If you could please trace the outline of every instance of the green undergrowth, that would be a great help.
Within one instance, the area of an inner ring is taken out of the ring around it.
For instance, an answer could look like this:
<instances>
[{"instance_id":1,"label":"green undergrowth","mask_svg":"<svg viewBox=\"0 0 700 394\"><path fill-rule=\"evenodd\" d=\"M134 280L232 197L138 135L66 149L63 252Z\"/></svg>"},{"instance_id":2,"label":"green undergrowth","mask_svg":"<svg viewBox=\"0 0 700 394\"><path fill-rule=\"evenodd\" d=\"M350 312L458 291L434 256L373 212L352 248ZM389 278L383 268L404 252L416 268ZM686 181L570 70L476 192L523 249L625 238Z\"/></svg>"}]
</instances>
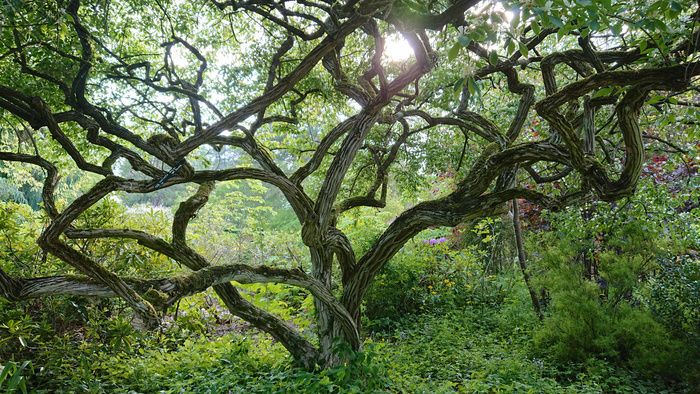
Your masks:
<instances>
[{"instance_id":1,"label":"green undergrowth","mask_svg":"<svg viewBox=\"0 0 700 394\"><path fill-rule=\"evenodd\" d=\"M366 295L363 310L364 349L359 353L348 352L340 343L337 351L346 353L348 363L328 370L306 371L296 367L284 348L228 312L212 291L187 297L167 311L160 332L139 332L128 308L118 299L90 299L75 297L53 297L12 304L0 298L0 391L51 393L573 393L694 393L700 379L700 260L697 255L698 233L693 220L679 239L652 233L644 218L627 219L613 227L604 217L581 228L577 220L561 215L552 221L561 231L530 233L530 269L536 288L546 305L544 322L537 321L518 266L494 267L492 251L498 248L492 221L484 221L469 230L469 246L459 247L442 228L428 230L402 249L378 276ZM245 298L285 320L313 341L313 300L306 291L279 284L237 285ZM588 277L585 261L597 262L597 280ZM35 249L15 247L15 253L34 254ZM24 227L11 228L16 236Z\"/></svg>"},{"instance_id":2,"label":"green undergrowth","mask_svg":"<svg viewBox=\"0 0 700 394\"><path fill-rule=\"evenodd\" d=\"M282 346L264 337L255 336L251 337L235 333L231 333L214 339L202 337L196 340L186 340L175 349L168 351L162 348L141 349L134 352L92 352L85 348L64 354L64 365L54 365L52 371L37 371L27 377L34 392L41 393L286 393L381 392L390 387L389 381L383 377L383 366L372 359L376 353L370 344L366 352L350 354L346 365L326 370L308 371L295 367L289 355ZM88 364L81 362L80 351L90 353Z\"/></svg>"},{"instance_id":3,"label":"green undergrowth","mask_svg":"<svg viewBox=\"0 0 700 394\"><path fill-rule=\"evenodd\" d=\"M367 340L363 353L351 354L346 365L323 371L309 372L295 368L285 349L263 336L233 332L214 338L205 336L192 340L186 339L170 350L142 340L144 347L114 348L110 351L86 343L75 349L63 348L63 364L54 364L51 371L35 368L27 379L37 393L363 393L374 392L419 393L651 393L693 392L687 387L645 378L631 370L600 359L592 358L579 363L561 363L538 354L533 335L539 325L528 307L523 289L516 286L512 294L499 305L486 308L470 306L440 314L431 313L410 315L398 322L399 329L377 332Z\"/></svg>"},{"instance_id":4,"label":"green undergrowth","mask_svg":"<svg viewBox=\"0 0 700 394\"><path fill-rule=\"evenodd\" d=\"M420 393L638 393L690 392L688 388L667 385L652 379L648 380L629 370L598 359L589 359L584 362L564 364L538 355L532 340L532 332L535 327L533 319L519 313L513 314L513 309L507 305L499 310L470 310L437 316L433 315L414 317L406 327L383 339L381 343L386 355L385 363L393 392ZM509 320L517 316L522 320Z\"/></svg>"},{"instance_id":5,"label":"green undergrowth","mask_svg":"<svg viewBox=\"0 0 700 394\"><path fill-rule=\"evenodd\" d=\"M118 300L105 300L95 303L68 298L54 298L52 304L26 304L23 308L0 308L3 323L0 338L6 376L0 383L0 393L21 380L28 392L49 393L373 393L693 393L693 349L697 349L697 310L698 260L678 260L676 277L664 273L639 290L637 299L618 301L622 312L612 313L608 303L583 285L559 288L548 283L552 300L543 324L536 319L518 269L507 269L494 276L480 273L473 252L453 251L443 245L421 246L424 250L401 256L383 272L367 298L365 325L368 333L362 353L347 353L348 363L335 368L310 372L297 368L284 348L229 314L211 291L188 298L166 317L163 329L155 334L136 331L127 314L114 314L121 309ZM252 285L241 287L245 296L288 320L309 337L314 333L309 295L281 285ZM657 352L682 341L686 354ZM609 276L609 295L615 290L615 281ZM655 322L657 315L668 327ZM678 372L678 362L688 367ZM596 346L589 349L580 340ZM410 287L409 293L395 290ZM20 367L31 360L31 366Z\"/></svg>"}]
</instances>

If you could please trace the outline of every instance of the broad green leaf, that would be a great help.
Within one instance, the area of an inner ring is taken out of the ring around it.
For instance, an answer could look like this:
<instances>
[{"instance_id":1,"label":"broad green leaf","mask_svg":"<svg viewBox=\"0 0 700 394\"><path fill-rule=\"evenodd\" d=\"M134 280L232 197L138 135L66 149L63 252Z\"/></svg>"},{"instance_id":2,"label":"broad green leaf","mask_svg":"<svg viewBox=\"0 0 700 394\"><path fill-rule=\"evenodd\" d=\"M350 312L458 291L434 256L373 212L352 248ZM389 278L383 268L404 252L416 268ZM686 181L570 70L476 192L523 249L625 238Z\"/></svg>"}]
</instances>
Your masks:
<instances>
[{"instance_id":1,"label":"broad green leaf","mask_svg":"<svg viewBox=\"0 0 700 394\"><path fill-rule=\"evenodd\" d=\"M612 93L613 89L612 87L608 87L600 89L594 93L592 97L594 98L607 96Z\"/></svg>"},{"instance_id":2,"label":"broad green leaf","mask_svg":"<svg viewBox=\"0 0 700 394\"><path fill-rule=\"evenodd\" d=\"M658 95L655 95L651 97L651 98L647 100L645 104L650 105L656 104L664 100L665 100L665 96L656 94Z\"/></svg>"},{"instance_id":3,"label":"broad green leaf","mask_svg":"<svg viewBox=\"0 0 700 394\"><path fill-rule=\"evenodd\" d=\"M469 45L472 41L467 35L460 35L458 38L458 42L464 47L468 47Z\"/></svg>"},{"instance_id":4,"label":"broad green leaf","mask_svg":"<svg viewBox=\"0 0 700 394\"><path fill-rule=\"evenodd\" d=\"M547 15L547 17L549 21L552 25L556 27L561 28L564 26L564 23L561 18L558 17L554 15Z\"/></svg>"},{"instance_id":5,"label":"broad green leaf","mask_svg":"<svg viewBox=\"0 0 700 394\"><path fill-rule=\"evenodd\" d=\"M521 55L526 58L528 57L528 52L529 50L525 44L519 41L518 42L518 48L520 52Z\"/></svg>"},{"instance_id":6,"label":"broad green leaf","mask_svg":"<svg viewBox=\"0 0 700 394\"><path fill-rule=\"evenodd\" d=\"M454 60L458 55L460 51L461 47L462 46L458 43L456 43L449 49L448 54L448 59L450 60Z\"/></svg>"},{"instance_id":7,"label":"broad green leaf","mask_svg":"<svg viewBox=\"0 0 700 394\"><path fill-rule=\"evenodd\" d=\"M498 64L499 59L498 57L498 53L495 51L491 51L489 54L489 60L490 64L494 65Z\"/></svg>"}]
</instances>

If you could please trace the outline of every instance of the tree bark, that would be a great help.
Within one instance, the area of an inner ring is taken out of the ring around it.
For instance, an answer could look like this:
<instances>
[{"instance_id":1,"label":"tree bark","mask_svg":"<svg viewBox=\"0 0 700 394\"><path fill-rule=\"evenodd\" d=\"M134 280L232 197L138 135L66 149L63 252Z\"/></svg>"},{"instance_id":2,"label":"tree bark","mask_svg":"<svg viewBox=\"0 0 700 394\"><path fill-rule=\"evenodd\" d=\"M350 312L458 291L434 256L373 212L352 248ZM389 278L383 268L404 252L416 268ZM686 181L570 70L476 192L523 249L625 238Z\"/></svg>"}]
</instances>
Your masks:
<instances>
[{"instance_id":1,"label":"tree bark","mask_svg":"<svg viewBox=\"0 0 700 394\"><path fill-rule=\"evenodd\" d=\"M518 255L518 261L523 277L525 283L529 293L534 310L539 320L543 321L543 315L540 302L531 282L530 276L527 270L525 249L524 248L520 218L519 208L517 199L512 200L513 222L513 226L515 234L516 244Z\"/></svg>"}]
</instances>

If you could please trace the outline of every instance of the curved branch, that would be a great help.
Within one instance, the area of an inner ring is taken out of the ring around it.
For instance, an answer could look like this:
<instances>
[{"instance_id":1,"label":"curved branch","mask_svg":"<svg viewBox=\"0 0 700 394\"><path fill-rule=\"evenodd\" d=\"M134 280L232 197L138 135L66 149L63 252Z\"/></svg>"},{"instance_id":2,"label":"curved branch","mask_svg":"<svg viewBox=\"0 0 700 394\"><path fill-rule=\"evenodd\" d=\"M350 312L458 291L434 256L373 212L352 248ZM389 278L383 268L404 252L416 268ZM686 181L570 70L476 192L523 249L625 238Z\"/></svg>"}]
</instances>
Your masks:
<instances>
[{"instance_id":1,"label":"curved branch","mask_svg":"<svg viewBox=\"0 0 700 394\"><path fill-rule=\"evenodd\" d=\"M252 267L245 265L234 264L230 265L211 266L197 271L184 277L172 279L161 289L176 298L202 291L213 285L235 281L241 283L282 283L301 287L306 289L331 310L336 321L340 323L351 345L356 349L360 344L359 335L353 319L343 306L322 283L298 269L291 270L271 268L262 266Z\"/></svg>"},{"instance_id":2,"label":"curved branch","mask_svg":"<svg viewBox=\"0 0 700 394\"><path fill-rule=\"evenodd\" d=\"M406 117L416 116L422 118L429 126L444 125L449 125L458 127L463 131L470 131L480 136L490 142L498 142L500 145L505 146L505 140L501 133L500 129L494 124L483 117L473 112L463 111L457 113L458 118L444 117L434 117L427 112L422 110L408 110L404 112Z\"/></svg>"},{"instance_id":3,"label":"curved branch","mask_svg":"<svg viewBox=\"0 0 700 394\"><path fill-rule=\"evenodd\" d=\"M572 172L573 168L569 167L566 167L561 171L556 174L548 176L543 176L539 174L530 166L525 166L524 168L526 171L533 179L537 184L549 183L554 182L563 178Z\"/></svg>"},{"instance_id":4,"label":"curved branch","mask_svg":"<svg viewBox=\"0 0 700 394\"><path fill-rule=\"evenodd\" d=\"M216 266L210 266L206 259L184 244L170 244L159 238L138 230L122 229L90 229L86 230L66 230L66 235L71 238L91 239L104 238L132 239L137 240L140 244L165 255L193 269L193 273L177 278L160 280L160 290L170 294L171 302L182 297L203 291L212 286L224 284L233 281L241 283L284 283L304 288L308 290L329 308L340 322L349 338L357 338L354 344L359 346L359 335L352 319L348 313L329 291L318 281L299 270L286 270L261 266L253 267L242 264L236 264ZM236 313L235 309L231 312Z\"/></svg>"},{"instance_id":5,"label":"curved branch","mask_svg":"<svg viewBox=\"0 0 700 394\"><path fill-rule=\"evenodd\" d=\"M49 217L53 218L58 215L58 211L56 207L53 194L58 180L58 172L55 166L46 160L38 156L34 156L5 152L0 152L0 161L9 161L29 163L42 167L46 172L46 178L45 178L42 190L42 200L44 203L44 208L49 216Z\"/></svg>"},{"instance_id":6,"label":"curved branch","mask_svg":"<svg viewBox=\"0 0 700 394\"><path fill-rule=\"evenodd\" d=\"M325 156L333 144L342 136L351 130L356 124L358 118L357 114L343 121L333 128L321 141L315 150L311 159L304 165L298 169L291 175L290 179L294 184L299 184L311 174L319 168Z\"/></svg>"},{"instance_id":7,"label":"curved branch","mask_svg":"<svg viewBox=\"0 0 700 394\"><path fill-rule=\"evenodd\" d=\"M659 68L635 70L608 71L594 74L589 77L570 84L540 101L535 106L538 113L545 113L549 110L557 108L575 98L581 97L595 89L613 85L624 86L632 85L643 86L649 89L681 90L686 87L692 77L700 75L700 62Z\"/></svg>"},{"instance_id":8,"label":"curved branch","mask_svg":"<svg viewBox=\"0 0 700 394\"><path fill-rule=\"evenodd\" d=\"M196 212L204 206L207 202L210 194L214 188L214 182L205 182L200 185L196 193L180 204L174 216L172 227L172 244L182 246L186 245L186 231L190 220L196 216Z\"/></svg>"},{"instance_id":9,"label":"curved branch","mask_svg":"<svg viewBox=\"0 0 700 394\"><path fill-rule=\"evenodd\" d=\"M242 108L226 116L206 129L200 134L191 137L181 143L174 152L175 156L182 157L225 130L231 129L246 118L259 112L281 97L293 88L295 84L311 71L315 65L327 54L331 52L342 39L353 32L367 20L365 16L355 16L342 24L334 33L327 36L306 56L296 68L284 77L264 94L255 99Z\"/></svg>"},{"instance_id":10,"label":"curved branch","mask_svg":"<svg viewBox=\"0 0 700 394\"><path fill-rule=\"evenodd\" d=\"M54 218L50 224L42 233L37 241L40 247L54 255L86 275L99 281L111 289L128 303L145 321L148 326L157 326L159 319L157 313L151 304L145 300L125 283L123 279L94 261L84 254L70 247L59 239L60 235L65 231L78 216L97 202L116 189L117 183L113 177L107 177L98 183L86 193L79 197L62 212Z\"/></svg>"},{"instance_id":11,"label":"curved branch","mask_svg":"<svg viewBox=\"0 0 700 394\"><path fill-rule=\"evenodd\" d=\"M60 144L63 149L73 160L79 169L97 174L106 176L112 174L111 169L98 166L87 162L83 156L72 142L61 129L52 113L44 102L39 98L35 98L32 103L35 108L42 123L46 125L53 138Z\"/></svg>"}]
</instances>

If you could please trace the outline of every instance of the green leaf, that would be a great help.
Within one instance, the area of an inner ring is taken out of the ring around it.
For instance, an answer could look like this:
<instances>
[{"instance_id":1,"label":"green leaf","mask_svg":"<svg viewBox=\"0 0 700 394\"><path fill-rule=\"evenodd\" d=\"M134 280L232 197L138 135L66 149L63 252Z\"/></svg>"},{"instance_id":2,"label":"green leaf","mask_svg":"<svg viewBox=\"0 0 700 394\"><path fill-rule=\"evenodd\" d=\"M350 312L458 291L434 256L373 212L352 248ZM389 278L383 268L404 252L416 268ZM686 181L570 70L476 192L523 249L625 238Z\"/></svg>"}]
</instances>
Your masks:
<instances>
[{"instance_id":1,"label":"green leaf","mask_svg":"<svg viewBox=\"0 0 700 394\"><path fill-rule=\"evenodd\" d=\"M523 43L519 41L518 42L519 50L521 55L526 58L528 57L529 48Z\"/></svg>"},{"instance_id":2,"label":"green leaf","mask_svg":"<svg viewBox=\"0 0 700 394\"><path fill-rule=\"evenodd\" d=\"M614 35L618 35L621 33L622 29L622 25L618 23L619 24L615 24L610 27L612 32Z\"/></svg>"},{"instance_id":3,"label":"green leaf","mask_svg":"<svg viewBox=\"0 0 700 394\"><path fill-rule=\"evenodd\" d=\"M448 54L448 60L454 60L458 55L460 51L461 47L462 46L458 43L456 43L449 49Z\"/></svg>"},{"instance_id":4,"label":"green leaf","mask_svg":"<svg viewBox=\"0 0 700 394\"><path fill-rule=\"evenodd\" d=\"M486 30L486 29L481 26L480 26L466 34L474 41L478 42L486 40L488 34Z\"/></svg>"},{"instance_id":5,"label":"green leaf","mask_svg":"<svg viewBox=\"0 0 700 394\"><path fill-rule=\"evenodd\" d=\"M24 370L31 365L31 361L26 361L20 366L21 367L14 372L12 378L8 382L8 388L10 392L14 391L18 389L23 393L27 393L26 386L26 380L23 374Z\"/></svg>"},{"instance_id":6,"label":"green leaf","mask_svg":"<svg viewBox=\"0 0 700 394\"><path fill-rule=\"evenodd\" d=\"M553 15L547 15L547 17L552 25L556 27L561 28L564 26L564 23L561 18L558 17Z\"/></svg>"},{"instance_id":7,"label":"green leaf","mask_svg":"<svg viewBox=\"0 0 700 394\"><path fill-rule=\"evenodd\" d=\"M558 39L562 38L573 30L575 26L571 23L567 23L557 31L557 35Z\"/></svg>"},{"instance_id":8,"label":"green leaf","mask_svg":"<svg viewBox=\"0 0 700 394\"><path fill-rule=\"evenodd\" d=\"M647 42L646 40L642 40L639 44L640 53L641 52L643 53L644 51L647 47Z\"/></svg>"},{"instance_id":9,"label":"green leaf","mask_svg":"<svg viewBox=\"0 0 700 394\"><path fill-rule=\"evenodd\" d=\"M8 362L8 363L4 365L4 366L0 372L0 387L2 384L9 375L11 370L15 368L15 364L12 362Z\"/></svg>"},{"instance_id":10,"label":"green leaf","mask_svg":"<svg viewBox=\"0 0 700 394\"><path fill-rule=\"evenodd\" d=\"M645 104L650 105L656 104L664 100L665 100L665 96L661 95L654 95L648 100L647 100Z\"/></svg>"},{"instance_id":11,"label":"green leaf","mask_svg":"<svg viewBox=\"0 0 700 394\"><path fill-rule=\"evenodd\" d=\"M458 94L461 90L465 82L465 78L460 78L454 83L453 88L455 94Z\"/></svg>"},{"instance_id":12,"label":"green leaf","mask_svg":"<svg viewBox=\"0 0 700 394\"><path fill-rule=\"evenodd\" d=\"M611 93L612 93L613 89L612 87L606 87L599 90L593 94L592 98L602 97L607 96Z\"/></svg>"},{"instance_id":13,"label":"green leaf","mask_svg":"<svg viewBox=\"0 0 700 394\"><path fill-rule=\"evenodd\" d=\"M506 40L505 47L508 56L512 55L515 51L515 43L510 37Z\"/></svg>"},{"instance_id":14,"label":"green leaf","mask_svg":"<svg viewBox=\"0 0 700 394\"><path fill-rule=\"evenodd\" d=\"M491 51L489 54L489 60L490 64L494 65L498 64L499 59L498 57L498 53L495 51Z\"/></svg>"}]
</instances>

